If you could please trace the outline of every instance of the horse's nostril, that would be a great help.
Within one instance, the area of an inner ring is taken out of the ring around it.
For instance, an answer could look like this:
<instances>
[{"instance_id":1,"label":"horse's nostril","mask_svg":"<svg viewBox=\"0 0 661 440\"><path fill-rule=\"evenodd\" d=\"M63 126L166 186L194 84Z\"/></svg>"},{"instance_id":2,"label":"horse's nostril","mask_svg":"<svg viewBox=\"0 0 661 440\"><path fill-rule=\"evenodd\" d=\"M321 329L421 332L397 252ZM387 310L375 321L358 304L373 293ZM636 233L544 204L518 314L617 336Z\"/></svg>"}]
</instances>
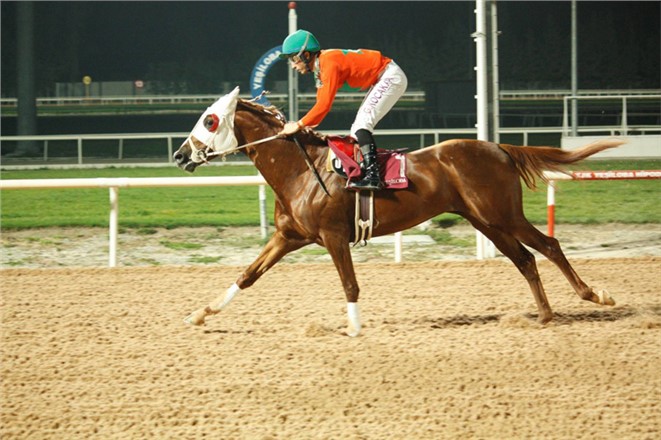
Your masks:
<instances>
[{"instance_id":1,"label":"horse's nostril","mask_svg":"<svg viewBox=\"0 0 661 440\"><path fill-rule=\"evenodd\" d=\"M175 162L179 164L185 162L185 158L183 154L179 152L177 152L176 154L175 152L173 159L174 157Z\"/></svg>"}]
</instances>

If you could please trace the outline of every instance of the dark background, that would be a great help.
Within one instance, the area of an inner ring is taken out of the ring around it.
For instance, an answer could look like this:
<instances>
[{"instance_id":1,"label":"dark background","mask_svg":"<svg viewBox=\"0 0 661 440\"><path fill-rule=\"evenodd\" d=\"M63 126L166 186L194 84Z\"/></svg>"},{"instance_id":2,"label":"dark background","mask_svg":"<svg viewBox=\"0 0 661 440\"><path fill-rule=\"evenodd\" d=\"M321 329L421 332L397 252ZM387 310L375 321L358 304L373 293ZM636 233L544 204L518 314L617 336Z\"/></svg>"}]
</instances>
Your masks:
<instances>
[{"instance_id":1,"label":"dark background","mask_svg":"<svg viewBox=\"0 0 661 440\"><path fill-rule=\"evenodd\" d=\"M282 42L288 31L287 1L197 2L83 2L35 2L35 48L37 96L54 96L56 82L80 82L85 74L97 81L164 81L174 85L171 91L183 93L222 93L228 84L239 85L245 90L253 67L260 55ZM475 29L474 1L445 2L393 1L384 2L298 1L298 27L312 31L326 48L375 48L394 58L407 74L411 90L422 89L429 81L460 81L474 79L475 45L470 35ZM660 5L659 1L579 1L578 6L578 76L580 89L660 88ZM567 1L502 1L498 3L501 89L570 89L570 49L571 2ZM16 97L16 2L2 1L1 93L3 97ZM286 79L285 63L279 63L269 74L270 78ZM312 89L312 82L307 78L300 81L302 89Z\"/></svg>"}]
</instances>

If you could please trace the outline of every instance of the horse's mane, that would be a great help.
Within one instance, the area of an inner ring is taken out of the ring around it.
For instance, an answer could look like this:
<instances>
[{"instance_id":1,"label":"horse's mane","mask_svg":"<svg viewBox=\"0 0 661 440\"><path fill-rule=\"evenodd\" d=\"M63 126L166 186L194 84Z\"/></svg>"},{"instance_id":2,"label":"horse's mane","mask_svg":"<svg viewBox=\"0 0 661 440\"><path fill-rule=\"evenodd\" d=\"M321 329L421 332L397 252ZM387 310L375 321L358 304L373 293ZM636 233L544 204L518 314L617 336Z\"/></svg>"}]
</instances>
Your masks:
<instances>
[{"instance_id":1,"label":"horse's mane","mask_svg":"<svg viewBox=\"0 0 661 440\"><path fill-rule=\"evenodd\" d=\"M284 113L274 105L266 106L253 101L243 99L239 99L237 104L241 104L244 109L260 117L260 119L264 119L264 116L267 116L266 121L273 126L282 126L284 121L286 120Z\"/></svg>"},{"instance_id":2,"label":"horse's mane","mask_svg":"<svg viewBox=\"0 0 661 440\"><path fill-rule=\"evenodd\" d=\"M237 104L241 105L241 108L257 116L261 120L265 121L270 127L282 128L286 121L286 117L283 111L277 107L273 105L266 106L249 100L239 99ZM323 146L327 146L326 138L327 136L310 128L307 128L299 133L299 138L303 143L311 145Z\"/></svg>"}]
</instances>

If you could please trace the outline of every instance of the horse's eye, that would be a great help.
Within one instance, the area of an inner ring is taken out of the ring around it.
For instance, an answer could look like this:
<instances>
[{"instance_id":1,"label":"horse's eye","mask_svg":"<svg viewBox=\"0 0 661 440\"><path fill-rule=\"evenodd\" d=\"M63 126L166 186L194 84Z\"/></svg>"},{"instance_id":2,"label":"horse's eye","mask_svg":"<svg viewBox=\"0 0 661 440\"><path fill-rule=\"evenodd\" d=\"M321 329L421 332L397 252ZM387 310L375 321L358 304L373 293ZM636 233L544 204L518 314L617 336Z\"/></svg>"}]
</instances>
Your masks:
<instances>
[{"instance_id":1,"label":"horse's eye","mask_svg":"<svg viewBox=\"0 0 661 440\"><path fill-rule=\"evenodd\" d=\"M210 132L215 132L217 129L219 125L219 120L218 116L214 114L209 114L211 115L206 116L203 122L205 128Z\"/></svg>"}]
</instances>

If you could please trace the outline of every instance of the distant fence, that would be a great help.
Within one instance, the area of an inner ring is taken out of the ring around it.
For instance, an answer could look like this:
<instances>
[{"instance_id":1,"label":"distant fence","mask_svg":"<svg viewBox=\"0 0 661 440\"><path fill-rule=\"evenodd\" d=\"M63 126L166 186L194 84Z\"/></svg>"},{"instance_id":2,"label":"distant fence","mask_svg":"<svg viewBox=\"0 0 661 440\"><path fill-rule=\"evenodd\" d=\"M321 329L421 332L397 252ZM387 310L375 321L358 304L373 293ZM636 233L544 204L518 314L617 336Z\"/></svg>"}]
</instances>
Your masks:
<instances>
[{"instance_id":1,"label":"distant fence","mask_svg":"<svg viewBox=\"0 0 661 440\"><path fill-rule=\"evenodd\" d=\"M220 92L216 94L188 95L150 95L138 93L132 95L116 96L94 96L90 97L78 96L68 96L40 97L36 98L36 105L83 105L91 103L105 105L130 104L168 104L195 103L208 104L214 101L225 93ZM501 100L560 100L573 94L570 89L549 89L547 90L501 90L499 96ZM646 96L658 94L659 89L624 89L620 90L586 89L578 91L578 96L596 96L613 95ZM363 93L339 92L336 99L340 101L361 101L365 98ZM425 91L406 91L402 100L417 101L425 101ZM288 93L269 93L268 99L275 102L288 102ZM301 102L314 102L316 98L316 93L298 93L298 97ZM0 98L0 105L11 107L17 105L17 98ZM250 99L249 94L242 94L242 98Z\"/></svg>"},{"instance_id":2,"label":"distant fence","mask_svg":"<svg viewBox=\"0 0 661 440\"><path fill-rule=\"evenodd\" d=\"M633 96L630 94L596 94L594 95L564 96L563 99L563 136L570 136L569 112L570 102L575 101L594 101L613 100L620 101L621 105L620 122L620 135L626 136L632 128L628 126L629 105L632 100L644 100L661 101L661 94L648 94Z\"/></svg>"},{"instance_id":3,"label":"distant fence","mask_svg":"<svg viewBox=\"0 0 661 440\"><path fill-rule=\"evenodd\" d=\"M131 152L125 144L128 141L155 141L163 143L163 151L157 156L150 156L149 160L171 164L174 150L188 137L189 133L143 133L141 134L88 134L66 135L12 136L0 136L0 141L3 145L3 156L7 151L7 143L17 143L23 141L34 141L41 144L41 151L38 157L32 156L26 161L15 159L3 161L2 167L6 168L12 162L17 163L39 160L39 165L61 162L61 155L56 154L53 150L61 147L52 144L66 142L76 145L71 157L67 155L66 160L73 159L73 165L79 165L99 163L120 164L124 165L132 163L126 161ZM476 129L392 129L376 130L375 135L385 137L406 136L412 139L418 139L417 145L406 145L412 148L421 148L451 137L460 137L475 138L477 134ZM531 135L554 134L562 134L565 127L531 127L529 128L503 128L499 130L500 135L515 135L521 137L521 145L528 145ZM115 143L116 152L100 161L91 143L99 141L107 141ZM581 133L587 134L591 133L606 136L618 136L622 130L621 126L602 126L579 129ZM661 126L629 126L628 131L635 131L641 134L661 134ZM348 133L336 130L324 132L329 135L344 135ZM133 159L137 163L144 163L144 160ZM7 160L7 155L2 158Z\"/></svg>"},{"instance_id":4,"label":"distant fence","mask_svg":"<svg viewBox=\"0 0 661 440\"><path fill-rule=\"evenodd\" d=\"M207 105L212 103L224 94L191 95L143 95L86 97L82 96L74 97L42 97L36 98L36 105L85 105L90 104L101 105L168 104L197 103ZM336 95L336 100L350 102L354 101L361 102L364 98L364 93L353 93L341 92ZM407 91L403 96L403 100L424 102L425 98L425 91ZM268 100L276 102L288 102L288 93L268 93ZM298 93L299 102L307 103L314 102L316 98L316 93ZM0 98L0 104L4 106L17 106L17 98ZM250 95L242 94L241 97L245 99L251 99Z\"/></svg>"}]
</instances>

